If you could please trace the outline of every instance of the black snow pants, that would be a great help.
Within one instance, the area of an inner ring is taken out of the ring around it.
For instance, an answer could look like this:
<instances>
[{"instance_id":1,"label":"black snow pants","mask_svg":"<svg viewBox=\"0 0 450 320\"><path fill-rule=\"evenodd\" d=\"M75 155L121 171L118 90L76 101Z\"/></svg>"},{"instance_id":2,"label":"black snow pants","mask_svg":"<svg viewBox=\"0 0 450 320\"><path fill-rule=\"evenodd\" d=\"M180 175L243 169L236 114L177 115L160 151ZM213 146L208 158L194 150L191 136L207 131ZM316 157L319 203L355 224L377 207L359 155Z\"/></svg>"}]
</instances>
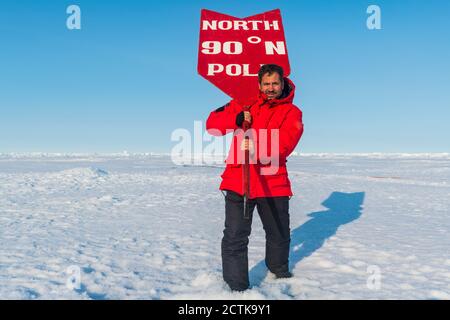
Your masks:
<instances>
[{"instance_id":1,"label":"black snow pants","mask_svg":"<svg viewBox=\"0 0 450 320\"><path fill-rule=\"evenodd\" d=\"M266 251L265 262L267 267L272 273L277 274L288 272L289 264L290 229L289 224L289 197L276 197L258 198L249 200L250 210L250 220L243 217L243 197L236 193L231 191L226 191L225 202L225 214L226 212L224 235L222 241L222 256L223 278L232 290L243 291L249 287L248 263L248 245L254 208L256 206L266 234Z\"/></svg>"}]
</instances>

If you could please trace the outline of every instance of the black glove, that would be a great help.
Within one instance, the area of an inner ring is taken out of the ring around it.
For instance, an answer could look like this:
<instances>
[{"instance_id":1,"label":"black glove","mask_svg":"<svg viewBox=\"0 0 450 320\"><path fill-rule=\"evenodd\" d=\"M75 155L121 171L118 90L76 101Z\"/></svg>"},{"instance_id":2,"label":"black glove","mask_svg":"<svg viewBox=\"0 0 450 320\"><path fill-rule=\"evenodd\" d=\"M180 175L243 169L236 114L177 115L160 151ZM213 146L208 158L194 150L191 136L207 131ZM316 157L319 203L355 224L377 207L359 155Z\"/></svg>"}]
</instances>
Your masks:
<instances>
[{"instance_id":1,"label":"black glove","mask_svg":"<svg viewBox=\"0 0 450 320\"><path fill-rule=\"evenodd\" d=\"M242 125L244 121L245 117L244 116L244 111L241 111L241 112L237 114L236 119L236 124L238 127L242 127Z\"/></svg>"}]
</instances>

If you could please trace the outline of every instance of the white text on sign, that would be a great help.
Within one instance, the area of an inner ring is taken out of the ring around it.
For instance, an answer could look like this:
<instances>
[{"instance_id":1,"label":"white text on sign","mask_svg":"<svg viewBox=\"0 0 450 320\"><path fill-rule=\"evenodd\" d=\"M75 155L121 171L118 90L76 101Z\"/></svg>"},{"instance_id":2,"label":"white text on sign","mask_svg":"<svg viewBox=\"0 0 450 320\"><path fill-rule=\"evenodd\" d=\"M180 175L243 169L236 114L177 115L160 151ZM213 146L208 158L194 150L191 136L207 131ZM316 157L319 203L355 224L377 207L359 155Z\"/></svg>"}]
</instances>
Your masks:
<instances>
[{"instance_id":1,"label":"white text on sign","mask_svg":"<svg viewBox=\"0 0 450 320\"><path fill-rule=\"evenodd\" d=\"M210 20L212 21L204 20L202 26L202 30L279 30L279 24L277 20L272 21L252 20L248 21L238 20ZM264 29L260 29L261 26Z\"/></svg>"},{"instance_id":2,"label":"white text on sign","mask_svg":"<svg viewBox=\"0 0 450 320\"><path fill-rule=\"evenodd\" d=\"M236 41L232 41L224 42L223 44L219 41L204 41L202 44L202 48L201 52L205 54L218 54L222 53L231 55L240 54L243 52L243 47L241 42ZM275 55L275 51L278 54L285 55L286 51L285 45L283 41L276 41L275 43L271 41L264 41L265 49L267 55ZM255 36L250 38L256 38Z\"/></svg>"}]
</instances>

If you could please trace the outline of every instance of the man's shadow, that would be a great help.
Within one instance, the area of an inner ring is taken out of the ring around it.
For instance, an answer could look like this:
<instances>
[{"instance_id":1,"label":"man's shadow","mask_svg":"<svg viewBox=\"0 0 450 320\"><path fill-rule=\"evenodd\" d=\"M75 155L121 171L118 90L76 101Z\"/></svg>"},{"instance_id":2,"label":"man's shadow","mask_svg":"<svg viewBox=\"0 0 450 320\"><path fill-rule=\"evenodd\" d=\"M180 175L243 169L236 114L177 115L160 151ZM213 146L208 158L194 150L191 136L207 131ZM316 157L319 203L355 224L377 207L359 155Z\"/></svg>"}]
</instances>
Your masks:
<instances>
[{"instance_id":1,"label":"man's shadow","mask_svg":"<svg viewBox=\"0 0 450 320\"><path fill-rule=\"evenodd\" d=\"M350 193L334 192L321 204L329 210L309 213L308 216L312 218L291 232L291 239L289 261L290 259L290 271L304 258L309 256L316 251L321 248L326 240L336 234L339 227L349 223L357 219L361 216L362 207L364 200L365 192ZM253 286L259 286L269 272L263 259L250 270L250 281Z\"/></svg>"}]
</instances>

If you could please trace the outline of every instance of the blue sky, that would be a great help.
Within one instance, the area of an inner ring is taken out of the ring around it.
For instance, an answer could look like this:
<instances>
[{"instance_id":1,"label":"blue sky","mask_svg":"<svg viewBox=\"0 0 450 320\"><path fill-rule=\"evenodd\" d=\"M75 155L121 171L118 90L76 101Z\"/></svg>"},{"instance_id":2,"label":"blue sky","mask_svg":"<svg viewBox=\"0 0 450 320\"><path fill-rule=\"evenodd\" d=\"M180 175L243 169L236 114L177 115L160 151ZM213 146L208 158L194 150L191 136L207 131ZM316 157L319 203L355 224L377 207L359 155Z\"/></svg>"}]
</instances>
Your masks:
<instances>
[{"instance_id":1,"label":"blue sky","mask_svg":"<svg viewBox=\"0 0 450 320\"><path fill-rule=\"evenodd\" d=\"M0 15L0 152L121 152L169 152L176 143L170 140L171 132L179 127L193 131L195 119L205 121L210 111L226 103L229 98L196 73L200 10L204 8L243 18L280 7L282 13L291 67L291 79L297 84L296 103L304 113L305 133L297 149L301 152L450 152L450 2L446 0L334 1L327 0L253 1L139 1L135 0L99 1L10 1L2 1ZM371 3L380 6L382 15L382 31L366 29L367 8ZM66 27L66 8L72 4L80 5L82 29L70 31Z\"/></svg>"}]
</instances>

